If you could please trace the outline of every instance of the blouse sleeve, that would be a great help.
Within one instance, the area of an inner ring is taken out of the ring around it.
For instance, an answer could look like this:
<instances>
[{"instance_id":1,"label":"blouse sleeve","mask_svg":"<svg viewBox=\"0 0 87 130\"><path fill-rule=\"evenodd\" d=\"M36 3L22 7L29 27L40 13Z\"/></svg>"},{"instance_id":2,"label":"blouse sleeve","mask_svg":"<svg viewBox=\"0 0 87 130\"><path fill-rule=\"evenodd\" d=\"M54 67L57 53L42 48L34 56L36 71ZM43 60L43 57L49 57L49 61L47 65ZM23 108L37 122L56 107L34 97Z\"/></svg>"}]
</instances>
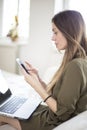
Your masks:
<instances>
[{"instance_id":1,"label":"blouse sleeve","mask_svg":"<svg viewBox=\"0 0 87 130\"><path fill-rule=\"evenodd\" d=\"M62 81L59 92L58 91L57 100L57 111L56 113L58 117L60 120L64 120L68 119L75 110L76 108L76 104L80 96L81 87L82 83L82 76L80 66L74 62L73 62L69 64L66 69L62 78L63 78Z\"/></svg>"}]
</instances>

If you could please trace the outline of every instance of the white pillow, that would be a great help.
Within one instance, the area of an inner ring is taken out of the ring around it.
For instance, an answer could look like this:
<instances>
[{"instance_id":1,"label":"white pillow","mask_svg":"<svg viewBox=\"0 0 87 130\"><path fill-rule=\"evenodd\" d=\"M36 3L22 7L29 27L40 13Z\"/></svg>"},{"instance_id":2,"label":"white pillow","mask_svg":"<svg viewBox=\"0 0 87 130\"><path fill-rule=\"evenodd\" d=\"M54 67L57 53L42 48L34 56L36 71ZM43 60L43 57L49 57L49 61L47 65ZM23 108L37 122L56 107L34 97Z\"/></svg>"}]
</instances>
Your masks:
<instances>
[{"instance_id":1,"label":"white pillow","mask_svg":"<svg viewBox=\"0 0 87 130\"><path fill-rule=\"evenodd\" d=\"M80 114L65 122L58 126L54 129L52 130L87 130L87 111L86 111L84 112L83 112Z\"/></svg>"}]
</instances>

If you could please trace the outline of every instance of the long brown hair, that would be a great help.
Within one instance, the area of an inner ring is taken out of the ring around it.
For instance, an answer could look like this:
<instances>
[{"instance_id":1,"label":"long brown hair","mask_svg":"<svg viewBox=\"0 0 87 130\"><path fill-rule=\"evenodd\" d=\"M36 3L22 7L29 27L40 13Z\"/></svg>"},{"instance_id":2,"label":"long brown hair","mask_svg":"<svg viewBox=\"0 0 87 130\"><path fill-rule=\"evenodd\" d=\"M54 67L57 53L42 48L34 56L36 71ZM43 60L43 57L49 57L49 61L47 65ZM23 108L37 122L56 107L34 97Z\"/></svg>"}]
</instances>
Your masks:
<instances>
[{"instance_id":1,"label":"long brown hair","mask_svg":"<svg viewBox=\"0 0 87 130\"><path fill-rule=\"evenodd\" d=\"M65 51L62 63L60 67L55 74L51 81L48 85L47 90L50 91L61 76L64 70L64 69L68 62L70 62L72 59L77 58L85 58L87 54L87 46L86 33L86 29L84 21L82 16L78 11L70 10L66 10L64 11L63 11L55 15L52 19L52 23L54 23L56 27L60 30L67 40L67 43L68 45Z\"/></svg>"}]
</instances>

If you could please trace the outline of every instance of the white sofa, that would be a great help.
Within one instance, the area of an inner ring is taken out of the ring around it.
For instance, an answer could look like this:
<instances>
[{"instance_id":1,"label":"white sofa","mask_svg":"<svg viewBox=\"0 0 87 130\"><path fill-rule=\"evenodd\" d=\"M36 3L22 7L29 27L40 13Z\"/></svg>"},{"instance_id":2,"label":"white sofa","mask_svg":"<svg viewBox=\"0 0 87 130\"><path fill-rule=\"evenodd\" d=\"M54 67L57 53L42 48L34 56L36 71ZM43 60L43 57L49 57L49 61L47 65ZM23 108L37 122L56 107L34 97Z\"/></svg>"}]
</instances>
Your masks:
<instances>
[{"instance_id":1,"label":"white sofa","mask_svg":"<svg viewBox=\"0 0 87 130\"><path fill-rule=\"evenodd\" d=\"M17 130L9 125L2 125L4 126L0 126L0 130Z\"/></svg>"},{"instance_id":2,"label":"white sofa","mask_svg":"<svg viewBox=\"0 0 87 130\"><path fill-rule=\"evenodd\" d=\"M87 130L87 111L85 111L83 112L77 116L72 118L72 119L69 120L65 122L58 126L54 129L52 130Z\"/></svg>"},{"instance_id":3,"label":"white sofa","mask_svg":"<svg viewBox=\"0 0 87 130\"><path fill-rule=\"evenodd\" d=\"M83 112L77 116L69 120L64 123L62 123L62 124L58 126L54 129L52 130L87 130L87 111ZM12 126L6 125L4 125L0 127L0 130L15 130L17 129L10 127Z\"/></svg>"},{"instance_id":4,"label":"white sofa","mask_svg":"<svg viewBox=\"0 0 87 130\"><path fill-rule=\"evenodd\" d=\"M52 130L87 130L87 111L86 111L84 112L83 112L77 116L65 122L58 126L54 129ZM55 73L56 67L52 67L52 68L47 70L44 77L43 78L47 83L51 77L52 74L53 76L54 71ZM0 126L0 130L15 130L17 129L13 128L9 125L2 125L4 126ZM9 75L9 76L13 77L10 75ZM8 73L7 76L8 78ZM14 80L14 75L13 78ZM13 85L13 80L12 83Z\"/></svg>"}]
</instances>

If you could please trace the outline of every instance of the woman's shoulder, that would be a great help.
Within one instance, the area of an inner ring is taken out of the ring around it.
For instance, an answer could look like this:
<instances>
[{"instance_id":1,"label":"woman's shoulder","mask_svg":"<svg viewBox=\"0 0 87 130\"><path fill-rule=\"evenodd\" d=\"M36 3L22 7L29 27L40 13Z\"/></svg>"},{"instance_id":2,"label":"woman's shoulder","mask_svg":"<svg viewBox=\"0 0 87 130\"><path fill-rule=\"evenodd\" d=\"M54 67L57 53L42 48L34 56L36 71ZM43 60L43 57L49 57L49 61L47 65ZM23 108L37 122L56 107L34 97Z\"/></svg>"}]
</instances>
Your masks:
<instances>
[{"instance_id":1,"label":"woman's shoulder","mask_svg":"<svg viewBox=\"0 0 87 130\"><path fill-rule=\"evenodd\" d=\"M73 69L74 70L79 69L80 70L84 68L85 69L87 69L87 58L83 59L84 58L76 58L74 59L68 63L65 69L65 70L69 69Z\"/></svg>"},{"instance_id":2,"label":"woman's shoulder","mask_svg":"<svg viewBox=\"0 0 87 130\"><path fill-rule=\"evenodd\" d=\"M76 66L87 65L87 58L77 58L73 59L73 60L69 62L70 63L66 65L68 66L74 66L72 65Z\"/></svg>"}]
</instances>

